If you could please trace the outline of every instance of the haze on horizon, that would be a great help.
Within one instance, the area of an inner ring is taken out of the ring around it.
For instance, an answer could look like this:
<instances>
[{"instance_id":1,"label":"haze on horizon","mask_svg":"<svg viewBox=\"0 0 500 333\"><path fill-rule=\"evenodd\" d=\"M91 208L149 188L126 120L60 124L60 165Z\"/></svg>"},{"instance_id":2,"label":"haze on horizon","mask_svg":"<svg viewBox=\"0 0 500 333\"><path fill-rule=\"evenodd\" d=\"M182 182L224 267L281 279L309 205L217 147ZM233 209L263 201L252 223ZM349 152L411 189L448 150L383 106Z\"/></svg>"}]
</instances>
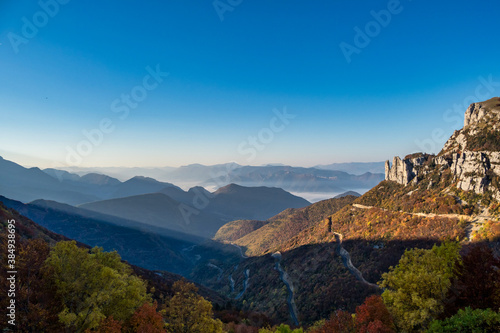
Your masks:
<instances>
[{"instance_id":1,"label":"haze on horizon","mask_svg":"<svg viewBox=\"0 0 500 333\"><path fill-rule=\"evenodd\" d=\"M208 165L233 162L243 165L261 165L275 163L306 167L337 162L375 162L418 151L436 153L453 131L462 127L463 115L468 104L500 95L499 44L493 42L500 3L491 0L479 3L394 0L364 2L340 1L320 1L312 4L301 1L241 1L214 7L214 2L174 1L135 4L131 2L84 3L49 0L25 3L9 0L0 4L0 117L0 156L26 166L56 167L77 165L81 167L174 167L196 163ZM475 61L476 52L481 52L481 61Z\"/></svg>"}]
</instances>

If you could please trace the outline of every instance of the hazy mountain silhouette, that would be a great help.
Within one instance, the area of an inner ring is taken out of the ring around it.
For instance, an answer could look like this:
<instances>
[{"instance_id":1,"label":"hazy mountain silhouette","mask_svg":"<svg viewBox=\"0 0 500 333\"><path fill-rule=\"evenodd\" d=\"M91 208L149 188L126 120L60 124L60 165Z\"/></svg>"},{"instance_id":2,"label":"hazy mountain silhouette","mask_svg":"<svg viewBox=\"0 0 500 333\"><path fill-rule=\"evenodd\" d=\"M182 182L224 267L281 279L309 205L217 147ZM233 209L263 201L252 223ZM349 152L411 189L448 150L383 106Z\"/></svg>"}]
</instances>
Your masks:
<instances>
[{"instance_id":1,"label":"hazy mountain silhouette","mask_svg":"<svg viewBox=\"0 0 500 333\"><path fill-rule=\"evenodd\" d=\"M210 186L216 184L222 184L233 183L245 186L259 186L278 187L291 192L344 192L350 189L371 188L385 178L383 174L378 174L366 173L362 175L353 175L340 171L322 170L314 168L305 168L286 166L245 166L237 168L224 175L210 179L204 182L203 185Z\"/></svg>"},{"instance_id":2,"label":"hazy mountain silhouette","mask_svg":"<svg viewBox=\"0 0 500 333\"><path fill-rule=\"evenodd\" d=\"M25 202L29 202L37 199L44 198L63 202L73 204L98 200L99 197L85 191L82 192L80 188L67 183L62 182L37 168L25 168L13 162L4 159L0 157L0 194Z\"/></svg>"},{"instance_id":3,"label":"hazy mountain silhouette","mask_svg":"<svg viewBox=\"0 0 500 333\"><path fill-rule=\"evenodd\" d=\"M361 162L339 163L334 163L326 165L321 165L315 166L315 168L324 170L341 171L346 172L353 175L362 175L366 173L373 173L375 174L384 172L384 161L380 162Z\"/></svg>"},{"instance_id":4,"label":"hazy mountain silhouette","mask_svg":"<svg viewBox=\"0 0 500 333\"><path fill-rule=\"evenodd\" d=\"M168 187L176 186L170 183L160 182L152 178L136 176L124 182L104 174L92 173L81 176L61 170L53 169L26 168L15 163L4 159L0 157L0 194L26 203L39 199L52 200L73 205L102 200L156 192Z\"/></svg>"},{"instance_id":5,"label":"hazy mountain silhouette","mask_svg":"<svg viewBox=\"0 0 500 333\"><path fill-rule=\"evenodd\" d=\"M256 188L248 188L232 184L211 193L201 188L193 188L186 192L174 187L164 188L162 192L94 202L81 205L81 208L136 221L157 227L181 231L187 233L211 238L221 226L230 221L240 219L266 219L288 208L300 208L311 204L304 199L293 195L281 189L264 187Z\"/></svg>"},{"instance_id":6,"label":"hazy mountain silhouette","mask_svg":"<svg viewBox=\"0 0 500 333\"><path fill-rule=\"evenodd\" d=\"M169 167L159 168L69 168L66 170L106 173L116 176L120 174L123 180L125 175L130 176L134 171L136 175L142 175L188 187L199 185L209 188L219 188L229 184L234 183L244 186L256 186L279 187L292 192L311 192L336 193L359 189L368 189L374 186L384 179L384 163L374 162L376 163L344 163L321 166L310 168L295 167L278 164L270 164L263 166L243 166L236 163L230 163L207 166L200 164L193 164L176 168Z\"/></svg>"}]
</instances>

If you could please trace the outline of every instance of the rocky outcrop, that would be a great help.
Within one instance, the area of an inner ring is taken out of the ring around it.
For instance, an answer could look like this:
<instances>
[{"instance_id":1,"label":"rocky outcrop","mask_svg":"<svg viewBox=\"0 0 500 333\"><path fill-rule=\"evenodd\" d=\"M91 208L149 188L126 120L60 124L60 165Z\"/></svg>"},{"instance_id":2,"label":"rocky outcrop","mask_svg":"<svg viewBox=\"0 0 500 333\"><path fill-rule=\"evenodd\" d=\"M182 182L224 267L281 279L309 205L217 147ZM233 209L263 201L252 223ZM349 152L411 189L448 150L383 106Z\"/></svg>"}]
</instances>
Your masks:
<instances>
[{"instance_id":1,"label":"rocky outcrop","mask_svg":"<svg viewBox=\"0 0 500 333\"><path fill-rule=\"evenodd\" d=\"M464 121L464 127L466 127L474 123L478 123L480 120L484 118L488 111L485 106L481 103L472 103L466 111Z\"/></svg>"},{"instance_id":2,"label":"rocky outcrop","mask_svg":"<svg viewBox=\"0 0 500 333\"><path fill-rule=\"evenodd\" d=\"M500 129L500 98L496 97L487 101L471 104L465 112L464 123L464 128L455 132L445 144L443 149L439 155L454 153L459 153L467 151L489 151L491 152L498 151L498 141ZM495 150L490 148L495 146Z\"/></svg>"},{"instance_id":3,"label":"rocky outcrop","mask_svg":"<svg viewBox=\"0 0 500 333\"><path fill-rule=\"evenodd\" d=\"M500 132L500 99L496 97L484 102L471 104L465 113L464 128L454 133L446 143L438 156L419 154L412 155L402 160L398 156L393 159L392 167L388 160L385 165L386 173L386 180L393 181L406 186L410 184L418 184L419 180L436 168L446 169L450 168L457 188L466 191L472 191L480 195L490 191L496 200L500 201L500 151L482 150L477 147L494 147L492 140L496 140L497 136L490 134Z\"/></svg>"},{"instance_id":4,"label":"rocky outcrop","mask_svg":"<svg viewBox=\"0 0 500 333\"><path fill-rule=\"evenodd\" d=\"M402 160L400 157L396 156L393 160L392 167L389 161L386 161L385 166L385 179L388 180L397 182L406 186L411 182L418 183L418 176L423 176L426 172L423 167L426 162L427 162L431 155L417 154L418 155L411 158L406 158Z\"/></svg>"},{"instance_id":5,"label":"rocky outcrop","mask_svg":"<svg viewBox=\"0 0 500 333\"><path fill-rule=\"evenodd\" d=\"M435 158L435 164L437 165L450 167L455 180L457 181L456 187L465 191L472 191L478 194L483 194L490 189L496 199L500 201L500 194L499 189L492 185L494 178L500 176L500 152L474 152L466 151L462 153L454 153L449 156L439 156Z\"/></svg>"}]
</instances>

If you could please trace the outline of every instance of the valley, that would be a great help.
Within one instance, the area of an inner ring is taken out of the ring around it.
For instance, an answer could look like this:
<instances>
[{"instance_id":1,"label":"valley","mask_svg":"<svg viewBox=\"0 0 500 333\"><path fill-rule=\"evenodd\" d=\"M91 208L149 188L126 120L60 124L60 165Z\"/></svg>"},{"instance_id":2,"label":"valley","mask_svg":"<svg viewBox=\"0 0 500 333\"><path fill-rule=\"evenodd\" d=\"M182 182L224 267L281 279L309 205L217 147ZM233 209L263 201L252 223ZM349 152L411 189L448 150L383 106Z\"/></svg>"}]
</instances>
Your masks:
<instances>
[{"instance_id":1,"label":"valley","mask_svg":"<svg viewBox=\"0 0 500 333\"><path fill-rule=\"evenodd\" d=\"M495 43L500 1L261 1L227 0L197 1L38 1L1 1L0 68L0 282L0 333L500 333L500 43Z\"/></svg>"},{"instance_id":2,"label":"valley","mask_svg":"<svg viewBox=\"0 0 500 333\"><path fill-rule=\"evenodd\" d=\"M388 295L382 282L409 250L432 251L451 242L467 253L478 244L486 245L496 255L500 254L500 238L497 169L499 161L497 151L469 152L459 132L454 134L441 153L434 155L418 153L386 163L386 177L363 195L350 191L336 197L312 203L279 187L261 186L270 183L288 188L287 182L295 183L292 188L325 190L321 182L331 179L316 170L307 177L305 169L277 166L260 168L234 166L230 179L246 185L231 183L211 192L198 185L186 191L174 184L138 176L124 182L106 175L90 174L82 176L63 171L28 169L5 160L0 161L2 187L6 193L25 200L42 194L44 188L50 188L42 197L26 202L0 195L2 206L29 220L30 229L45 228L42 234L50 234L48 241L74 239L84 246L101 247L106 251L115 251L128 263L152 271L141 273L177 280L182 276L196 283L203 294L217 301L222 312L237 309L242 313L265 315L271 322L308 327L338 311L354 312L371 295ZM472 133L475 126L484 126L496 111L488 109L479 117L470 116L463 133ZM199 165L170 171L178 176L193 168L202 173L198 181L214 170L223 170L222 166L208 168ZM29 192L29 196L16 194L13 188L38 190ZM473 112L489 107L487 103L471 107ZM302 183L295 178L299 173L306 179ZM66 197L60 202L52 199ZM29 231L34 235L40 231Z\"/></svg>"}]
</instances>

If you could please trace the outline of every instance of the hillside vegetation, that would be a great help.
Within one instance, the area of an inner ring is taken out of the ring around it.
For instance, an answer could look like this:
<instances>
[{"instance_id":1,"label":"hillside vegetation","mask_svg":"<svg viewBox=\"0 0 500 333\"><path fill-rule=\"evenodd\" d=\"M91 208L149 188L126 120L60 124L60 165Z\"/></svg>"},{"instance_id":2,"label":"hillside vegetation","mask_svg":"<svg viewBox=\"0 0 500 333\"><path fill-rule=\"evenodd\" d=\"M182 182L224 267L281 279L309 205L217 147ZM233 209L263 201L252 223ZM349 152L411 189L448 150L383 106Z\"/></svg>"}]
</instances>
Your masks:
<instances>
[{"instance_id":1,"label":"hillside vegetation","mask_svg":"<svg viewBox=\"0 0 500 333\"><path fill-rule=\"evenodd\" d=\"M87 247L53 233L0 204L0 243L2 263L0 277L6 281L8 269L6 257L7 249L8 221L14 221L16 252L15 264L16 272L16 330L22 332L170 332L179 332L179 328L187 325L189 332L222 332L223 323L213 318L212 304L197 294L198 288L178 277L176 281L162 279L151 282L137 275L132 267L122 261L117 252L105 252L100 248L96 247L91 250ZM6 309L10 302L8 296L8 284L2 284L0 295L0 305ZM7 321L12 318L3 315L0 319L0 325L4 328L12 327ZM138 272L147 272L138 268Z\"/></svg>"},{"instance_id":2,"label":"hillside vegetation","mask_svg":"<svg viewBox=\"0 0 500 333\"><path fill-rule=\"evenodd\" d=\"M262 223L261 227L251 232L237 231L233 231L233 235L237 233L243 236L238 239L230 239L236 244L245 248L247 255L261 255L275 251L279 248L281 244L285 243L291 238L332 214L338 211L343 207L353 202L357 198L354 196L346 196L341 198L325 200L311 205L301 209L288 209ZM248 226L243 222L238 222L239 229L248 229ZM220 231L219 240L225 240L221 234L226 232L224 227ZM228 227L235 229L235 224L230 224ZM249 225L256 225L253 221Z\"/></svg>"}]
</instances>

